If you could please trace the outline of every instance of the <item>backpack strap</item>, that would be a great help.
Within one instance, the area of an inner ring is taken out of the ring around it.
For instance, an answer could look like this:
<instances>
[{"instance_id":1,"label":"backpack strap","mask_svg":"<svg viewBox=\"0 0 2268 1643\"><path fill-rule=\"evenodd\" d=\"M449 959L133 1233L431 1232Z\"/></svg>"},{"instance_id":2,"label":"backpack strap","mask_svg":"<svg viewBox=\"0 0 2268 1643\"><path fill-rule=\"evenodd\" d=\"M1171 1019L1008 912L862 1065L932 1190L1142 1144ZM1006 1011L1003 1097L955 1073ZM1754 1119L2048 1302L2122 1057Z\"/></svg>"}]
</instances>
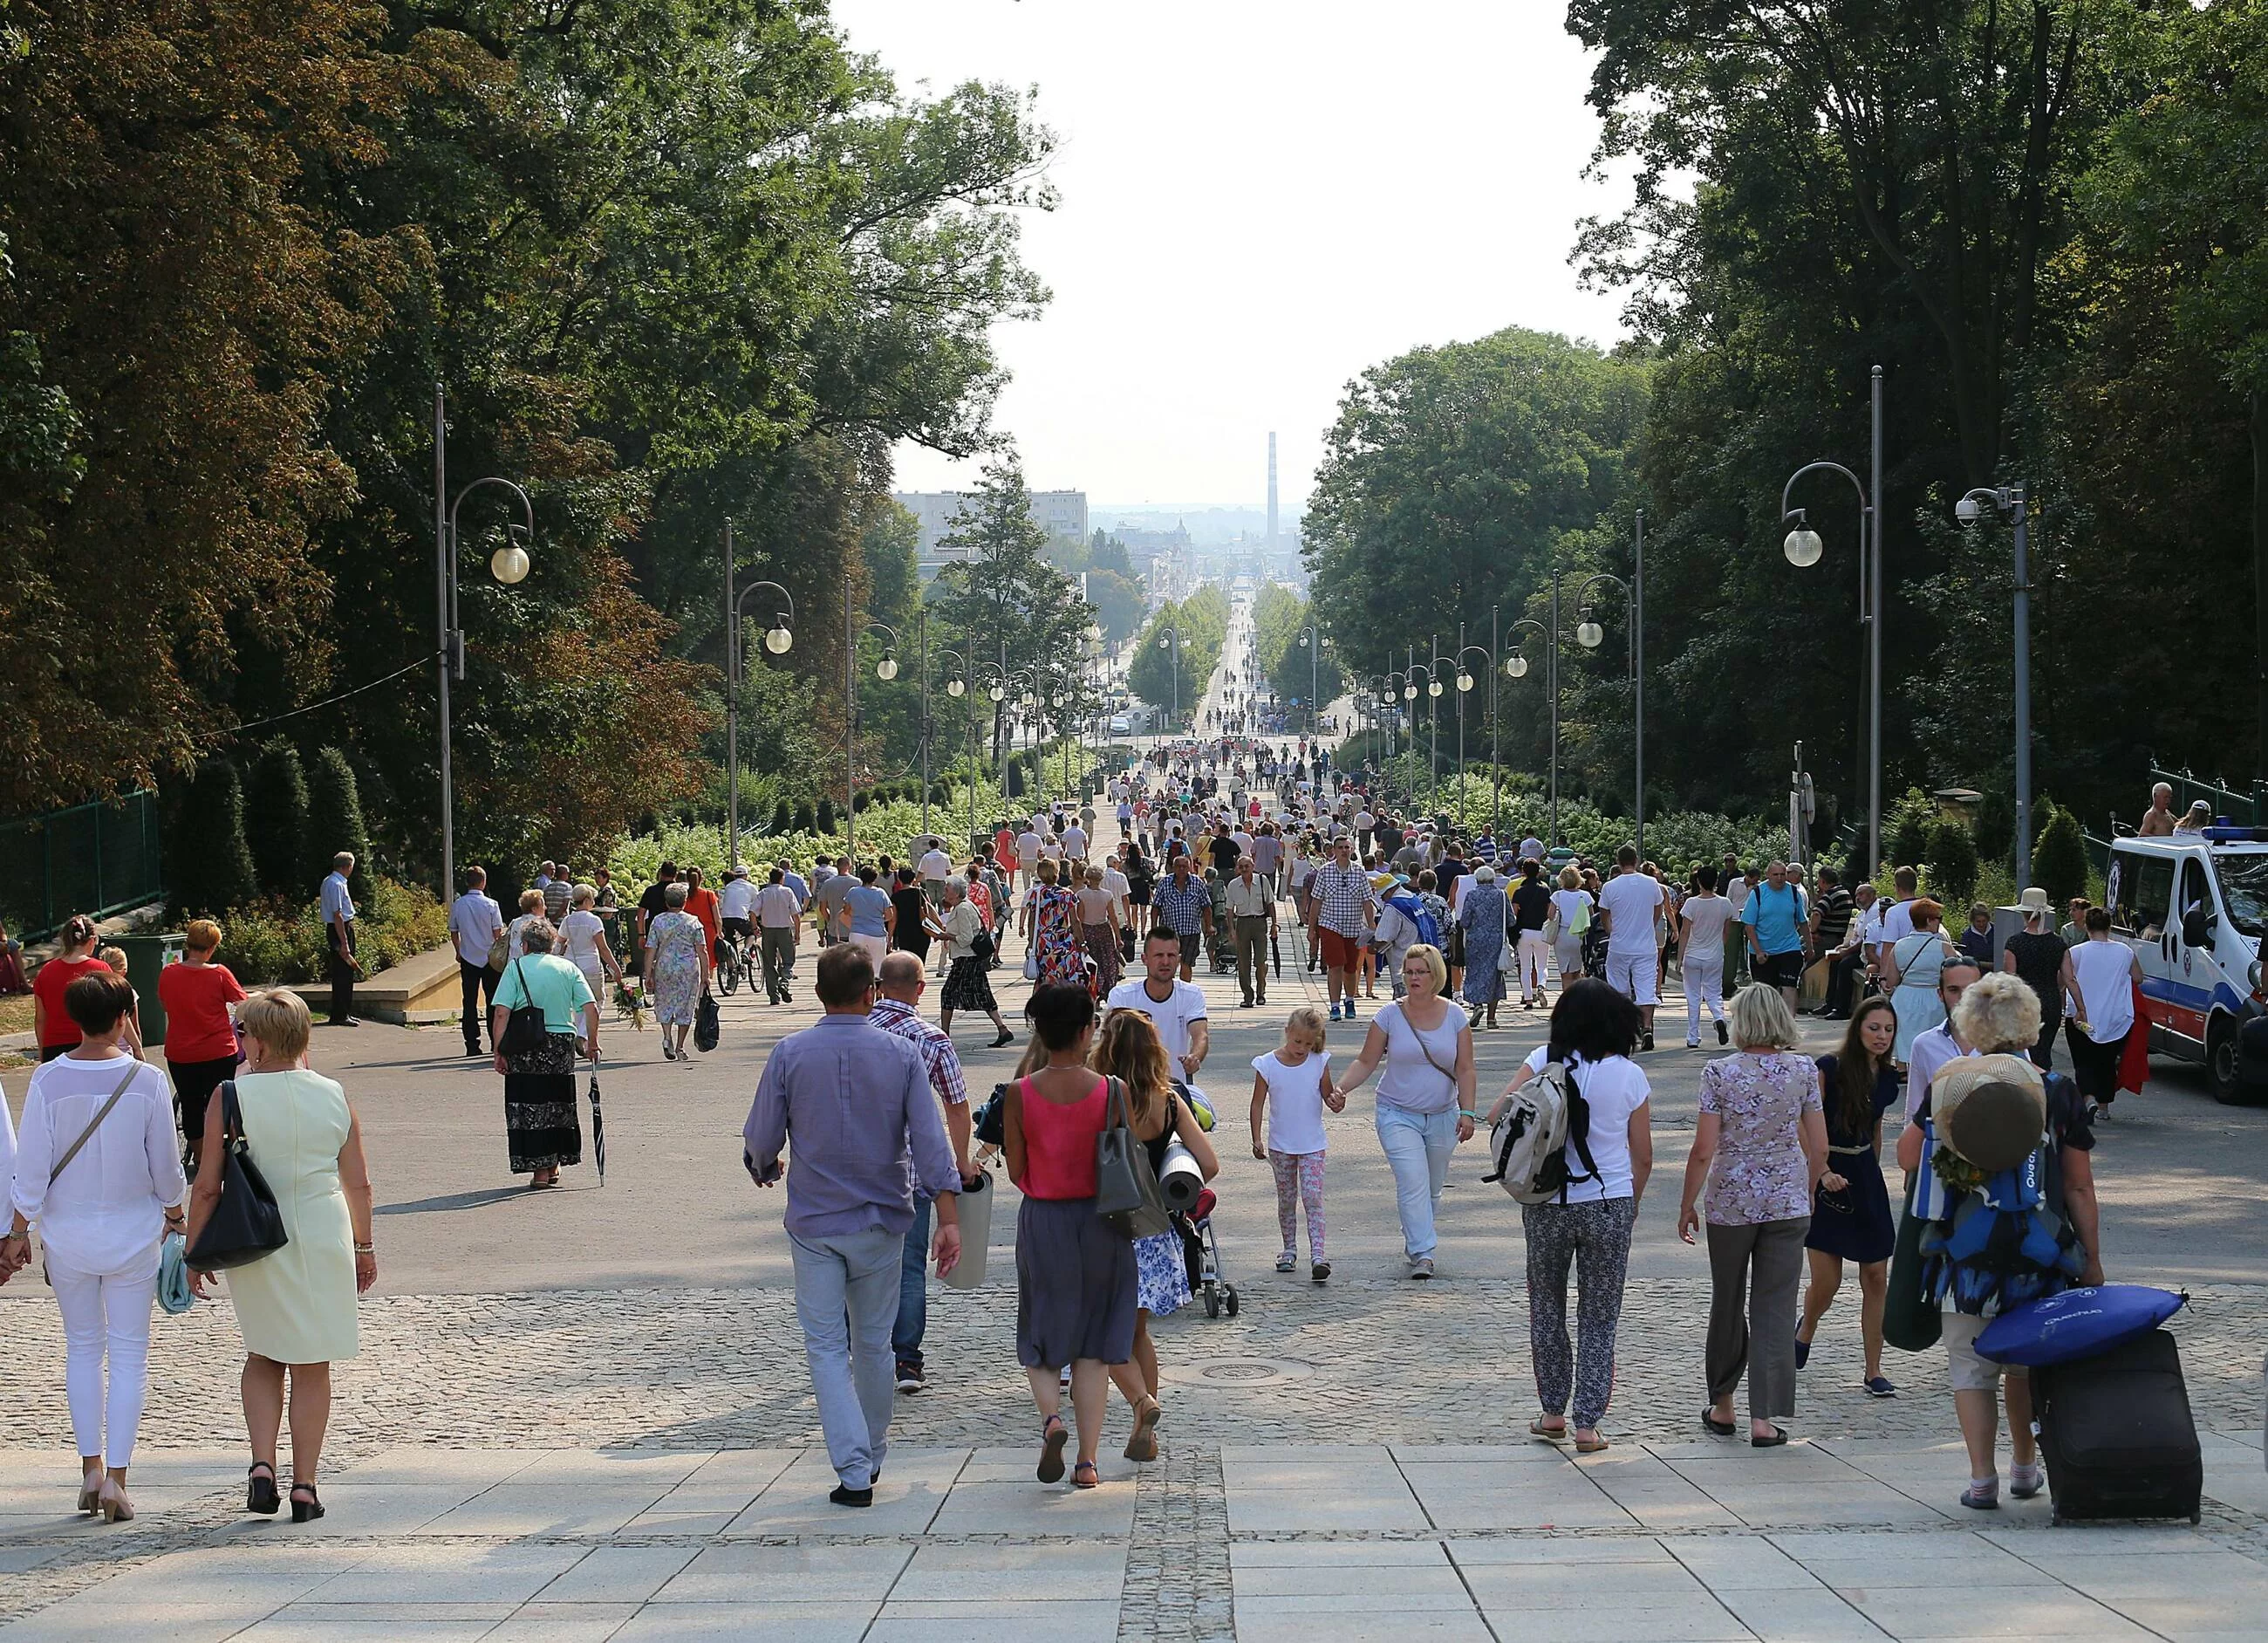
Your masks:
<instances>
[{"instance_id":1,"label":"backpack strap","mask_svg":"<svg viewBox=\"0 0 2268 1643\"><path fill-rule=\"evenodd\" d=\"M1568 1091L1572 1101L1580 1103L1580 1109L1570 1109L1567 1147L1572 1147L1584 1167L1585 1173L1580 1175L1566 1171L1563 1175L1559 1200L1564 1206L1568 1201L1567 1194L1570 1187L1580 1181L1603 1180L1588 1145L1587 1135L1590 1114L1587 1098L1581 1094L1572 1063L1563 1063L1563 1068ZM1575 1121L1579 1115L1581 1121L1580 1130Z\"/></svg>"}]
</instances>

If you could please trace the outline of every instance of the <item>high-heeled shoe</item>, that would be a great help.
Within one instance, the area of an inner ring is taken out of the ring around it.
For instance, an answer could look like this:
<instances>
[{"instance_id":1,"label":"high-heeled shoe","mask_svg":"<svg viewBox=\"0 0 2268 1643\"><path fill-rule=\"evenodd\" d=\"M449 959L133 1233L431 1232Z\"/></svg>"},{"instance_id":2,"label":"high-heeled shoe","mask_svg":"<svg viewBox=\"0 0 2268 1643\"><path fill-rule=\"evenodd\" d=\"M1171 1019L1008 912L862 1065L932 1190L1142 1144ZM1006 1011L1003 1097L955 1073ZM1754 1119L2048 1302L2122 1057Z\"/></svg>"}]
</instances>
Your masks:
<instances>
[{"instance_id":1,"label":"high-heeled shoe","mask_svg":"<svg viewBox=\"0 0 2268 1643\"><path fill-rule=\"evenodd\" d=\"M101 1477L99 1473L91 1485L83 1478L82 1489L77 1499L77 1511L82 1514L94 1515L99 1514Z\"/></svg>"},{"instance_id":2,"label":"high-heeled shoe","mask_svg":"<svg viewBox=\"0 0 2268 1643\"><path fill-rule=\"evenodd\" d=\"M106 1477L98 1495L99 1514L106 1522L129 1521L135 1515L130 1500L114 1480Z\"/></svg>"},{"instance_id":3,"label":"high-heeled shoe","mask_svg":"<svg viewBox=\"0 0 2268 1643\"><path fill-rule=\"evenodd\" d=\"M247 1470L247 1492L246 1509L249 1512L265 1515L274 1515L278 1512L280 1502L273 1467L264 1462L254 1462ZM264 1477L258 1475L264 1470L268 1474Z\"/></svg>"},{"instance_id":4,"label":"high-heeled shoe","mask_svg":"<svg viewBox=\"0 0 2268 1643\"><path fill-rule=\"evenodd\" d=\"M291 1521L295 1523L302 1523L323 1517L326 1512L320 1500L315 1485L311 1483L295 1483L290 1492ZM304 1492L307 1498L304 1501L299 1498Z\"/></svg>"}]
</instances>

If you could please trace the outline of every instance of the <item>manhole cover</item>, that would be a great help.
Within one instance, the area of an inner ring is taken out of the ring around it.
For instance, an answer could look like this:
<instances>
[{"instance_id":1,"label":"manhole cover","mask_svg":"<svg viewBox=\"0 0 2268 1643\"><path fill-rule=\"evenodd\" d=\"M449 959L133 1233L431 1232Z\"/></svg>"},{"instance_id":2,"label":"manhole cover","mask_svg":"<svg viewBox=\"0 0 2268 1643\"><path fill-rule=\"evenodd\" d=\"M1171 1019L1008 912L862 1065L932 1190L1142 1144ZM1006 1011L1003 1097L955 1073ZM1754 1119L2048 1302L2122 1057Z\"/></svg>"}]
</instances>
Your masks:
<instances>
[{"instance_id":1,"label":"manhole cover","mask_svg":"<svg viewBox=\"0 0 2268 1643\"><path fill-rule=\"evenodd\" d=\"M1314 1366L1299 1360L1243 1358L1215 1359L1200 1367L1197 1372L1199 1381L1223 1389L1246 1389L1285 1383L1307 1379L1314 1374Z\"/></svg>"}]
</instances>

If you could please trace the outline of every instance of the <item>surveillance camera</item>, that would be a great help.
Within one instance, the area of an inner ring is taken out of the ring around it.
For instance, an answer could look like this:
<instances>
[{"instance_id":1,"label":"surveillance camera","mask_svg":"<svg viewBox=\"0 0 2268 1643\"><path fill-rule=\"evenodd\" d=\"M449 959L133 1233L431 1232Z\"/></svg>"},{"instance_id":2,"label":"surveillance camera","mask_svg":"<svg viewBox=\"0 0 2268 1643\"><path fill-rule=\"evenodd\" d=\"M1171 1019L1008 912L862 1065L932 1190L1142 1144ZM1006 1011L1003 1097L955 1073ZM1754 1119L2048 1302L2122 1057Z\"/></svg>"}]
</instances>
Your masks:
<instances>
[{"instance_id":1,"label":"surveillance camera","mask_svg":"<svg viewBox=\"0 0 2268 1643\"><path fill-rule=\"evenodd\" d=\"M1974 497L1964 497L1956 503L1955 511L1956 519L1964 524L1974 524L1980 519L1982 509Z\"/></svg>"}]
</instances>

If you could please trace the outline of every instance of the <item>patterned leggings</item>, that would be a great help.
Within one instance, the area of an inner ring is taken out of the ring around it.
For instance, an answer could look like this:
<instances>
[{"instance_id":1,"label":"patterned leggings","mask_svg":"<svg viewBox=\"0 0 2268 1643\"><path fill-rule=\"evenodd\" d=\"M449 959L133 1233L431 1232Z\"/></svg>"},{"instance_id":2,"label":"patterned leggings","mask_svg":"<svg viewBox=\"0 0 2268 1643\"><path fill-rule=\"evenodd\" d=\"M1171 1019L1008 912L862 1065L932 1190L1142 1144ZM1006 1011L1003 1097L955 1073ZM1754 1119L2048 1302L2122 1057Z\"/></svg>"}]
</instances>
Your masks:
<instances>
[{"instance_id":1,"label":"patterned leggings","mask_svg":"<svg viewBox=\"0 0 2268 1643\"><path fill-rule=\"evenodd\" d=\"M1325 1220L1322 1197L1325 1153L1297 1154L1270 1150L1267 1155L1274 1174L1279 1224L1285 1255L1295 1254L1299 1209L1304 1205L1312 1262L1325 1261Z\"/></svg>"},{"instance_id":2,"label":"patterned leggings","mask_svg":"<svg viewBox=\"0 0 2268 1643\"><path fill-rule=\"evenodd\" d=\"M1601 1201L1523 1205L1532 1356L1540 1401L1547 1416L1565 1415L1572 1389L1574 1426L1594 1429L1608 1408L1613 1388L1616 1339L1635 1214L1634 1199L1623 1197ZM1566 1321L1566 1291L1571 1262L1580 1284L1577 1325L1580 1358L1571 1345Z\"/></svg>"}]
</instances>

